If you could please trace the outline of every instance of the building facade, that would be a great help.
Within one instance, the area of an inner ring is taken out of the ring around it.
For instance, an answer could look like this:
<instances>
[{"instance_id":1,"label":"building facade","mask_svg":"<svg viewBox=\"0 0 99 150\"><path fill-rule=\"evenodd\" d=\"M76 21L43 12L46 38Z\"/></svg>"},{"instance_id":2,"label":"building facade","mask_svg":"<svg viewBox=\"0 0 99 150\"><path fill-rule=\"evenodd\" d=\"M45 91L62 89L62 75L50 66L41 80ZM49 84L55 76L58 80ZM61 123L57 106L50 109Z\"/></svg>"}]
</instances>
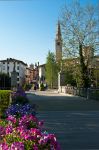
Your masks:
<instances>
[{"instance_id":1,"label":"building facade","mask_svg":"<svg viewBox=\"0 0 99 150\"><path fill-rule=\"evenodd\" d=\"M25 75L27 64L22 61L16 59L10 58L5 59L7 60L0 60L0 72L3 73L9 74L10 78L11 76L12 71L13 73L14 68L17 73L17 86L19 86L20 84L20 86L24 84L25 80Z\"/></svg>"},{"instance_id":2,"label":"building facade","mask_svg":"<svg viewBox=\"0 0 99 150\"><path fill-rule=\"evenodd\" d=\"M39 80L40 84L42 81L44 84L45 80L45 64L41 64L43 65L39 65Z\"/></svg>"},{"instance_id":3,"label":"building facade","mask_svg":"<svg viewBox=\"0 0 99 150\"><path fill-rule=\"evenodd\" d=\"M33 83L33 81L35 77L35 71L34 66L29 65L31 66L27 67L26 68L26 80L25 80L27 84L29 84Z\"/></svg>"}]
</instances>

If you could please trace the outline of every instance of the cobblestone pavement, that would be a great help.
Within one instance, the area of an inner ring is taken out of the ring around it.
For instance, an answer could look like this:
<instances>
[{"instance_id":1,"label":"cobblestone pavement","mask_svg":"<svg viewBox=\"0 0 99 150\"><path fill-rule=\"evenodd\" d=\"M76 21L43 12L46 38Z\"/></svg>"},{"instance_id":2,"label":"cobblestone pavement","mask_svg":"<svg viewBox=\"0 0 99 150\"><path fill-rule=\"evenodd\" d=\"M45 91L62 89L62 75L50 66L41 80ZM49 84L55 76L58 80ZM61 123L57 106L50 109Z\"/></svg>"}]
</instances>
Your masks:
<instances>
[{"instance_id":1,"label":"cobblestone pavement","mask_svg":"<svg viewBox=\"0 0 99 150\"><path fill-rule=\"evenodd\" d=\"M65 95L58 94L57 91L47 91L42 92L36 91L38 92L30 91L32 92L27 94L31 104L35 103L38 107L37 108L37 116L39 119L44 120L44 126L43 130L45 130L49 132L50 133L54 133L56 136L61 146L61 150L71 150L69 149L76 150L91 150L91 149L95 150L99 150L99 103L98 101L88 100L78 97L76 97Z\"/></svg>"}]
</instances>

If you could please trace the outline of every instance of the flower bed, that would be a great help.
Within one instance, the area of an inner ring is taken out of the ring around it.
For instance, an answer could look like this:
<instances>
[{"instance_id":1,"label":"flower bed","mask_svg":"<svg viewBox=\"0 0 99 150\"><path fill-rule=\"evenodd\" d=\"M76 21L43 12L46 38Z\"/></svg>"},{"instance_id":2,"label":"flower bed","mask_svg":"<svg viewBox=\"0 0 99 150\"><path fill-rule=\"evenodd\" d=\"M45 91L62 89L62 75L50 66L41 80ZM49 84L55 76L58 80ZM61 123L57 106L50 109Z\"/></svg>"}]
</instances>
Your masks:
<instances>
[{"instance_id":1,"label":"flower bed","mask_svg":"<svg viewBox=\"0 0 99 150\"><path fill-rule=\"evenodd\" d=\"M20 117L26 115L33 114L31 115L36 115L35 109L35 105L32 106L28 104L23 104L25 105L19 104L13 104L9 106L5 113L6 116L12 115L18 117Z\"/></svg>"},{"instance_id":2,"label":"flower bed","mask_svg":"<svg viewBox=\"0 0 99 150\"><path fill-rule=\"evenodd\" d=\"M1 139L0 140L1 142L0 146L0 150L60 150L59 144L58 143L54 134L48 134L47 132L43 132L42 129L43 121L39 121L34 115L25 115L21 117L18 118L11 115L4 121L0 120L0 135Z\"/></svg>"},{"instance_id":3,"label":"flower bed","mask_svg":"<svg viewBox=\"0 0 99 150\"><path fill-rule=\"evenodd\" d=\"M23 104L23 102L22 101L24 96L24 92L23 95L21 92L21 104L20 101L20 94L16 93L15 92L12 105L9 106L5 113L6 118L2 120L0 120L0 150L60 150L60 147L58 143L54 134L50 134L45 131L45 133L42 129L43 125L43 121L39 121L35 115L36 115L35 110L35 104L34 107L28 104L26 98Z\"/></svg>"}]
</instances>

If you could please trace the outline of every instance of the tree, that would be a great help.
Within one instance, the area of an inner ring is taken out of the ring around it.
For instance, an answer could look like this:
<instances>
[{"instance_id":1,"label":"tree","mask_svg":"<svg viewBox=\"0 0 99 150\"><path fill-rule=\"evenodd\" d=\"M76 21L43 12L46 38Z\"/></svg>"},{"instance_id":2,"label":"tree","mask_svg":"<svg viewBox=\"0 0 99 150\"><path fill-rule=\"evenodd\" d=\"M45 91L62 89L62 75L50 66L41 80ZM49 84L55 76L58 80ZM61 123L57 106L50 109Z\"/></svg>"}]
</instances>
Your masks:
<instances>
[{"instance_id":1,"label":"tree","mask_svg":"<svg viewBox=\"0 0 99 150\"><path fill-rule=\"evenodd\" d=\"M62 71L65 75L65 79L64 77L66 86L68 84L72 86L76 86L76 80L74 75L74 71L75 67L73 64L73 60L72 58L72 62L70 58L66 59L63 59L62 62Z\"/></svg>"},{"instance_id":2,"label":"tree","mask_svg":"<svg viewBox=\"0 0 99 150\"><path fill-rule=\"evenodd\" d=\"M68 5L65 5L64 9L62 9L61 19L61 24L63 36L63 45L66 58L67 57L78 58L80 66L81 80L82 78L83 87L88 87L90 83L88 71L88 69L91 59L90 59L94 54L96 51L96 49L98 54L99 52L99 18L98 5L95 5L97 6L90 4L82 5L81 6L80 1L72 1L72 4ZM86 48L88 50L89 48L90 52L91 53L86 54ZM87 59L86 57L85 54L86 55L88 55ZM84 52L85 50L85 53Z\"/></svg>"},{"instance_id":3,"label":"tree","mask_svg":"<svg viewBox=\"0 0 99 150\"><path fill-rule=\"evenodd\" d=\"M55 60L55 56L54 53L53 53L49 51L46 59L46 68L45 66L46 70L46 79L47 83L49 86L49 87L53 88L55 85L58 79L58 68Z\"/></svg>"},{"instance_id":4,"label":"tree","mask_svg":"<svg viewBox=\"0 0 99 150\"><path fill-rule=\"evenodd\" d=\"M71 86L75 86L76 84L76 80L74 79L73 72L72 68L68 67L70 68L66 68L65 73L65 82L66 84L70 84Z\"/></svg>"}]
</instances>

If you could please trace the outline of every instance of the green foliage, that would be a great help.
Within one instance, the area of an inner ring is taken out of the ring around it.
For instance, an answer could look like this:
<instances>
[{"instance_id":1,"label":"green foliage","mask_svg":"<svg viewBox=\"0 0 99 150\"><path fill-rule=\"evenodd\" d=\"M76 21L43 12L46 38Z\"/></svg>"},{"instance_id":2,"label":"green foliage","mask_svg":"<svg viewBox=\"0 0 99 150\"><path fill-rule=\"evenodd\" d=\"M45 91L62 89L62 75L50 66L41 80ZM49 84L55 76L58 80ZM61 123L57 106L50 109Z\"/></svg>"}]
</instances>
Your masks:
<instances>
[{"instance_id":1,"label":"green foliage","mask_svg":"<svg viewBox=\"0 0 99 150\"><path fill-rule=\"evenodd\" d=\"M97 68L98 69L94 69L93 74L93 81L95 86L98 87L99 87L99 69Z\"/></svg>"},{"instance_id":2,"label":"green foliage","mask_svg":"<svg viewBox=\"0 0 99 150\"><path fill-rule=\"evenodd\" d=\"M49 51L46 59L46 79L47 83L50 88L53 88L58 78L58 67L55 60L55 56L54 53L53 53Z\"/></svg>"},{"instance_id":3,"label":"green foliage","mask_svg":"<svg viewBox=\"0 0 99 150\"><path fill-rule=\"evenodd\" d=\"M0 88L3 89L10 89L11 87L11 80L8 74L2 73L0 73Z\"/></svg>"},{"instance_id":4,"label":"green foliage","mask_svg":"<svg viewBox=\"0 0 99 150\"><path fill-rule=\"evenodd\" d=\"M68 84L72 86L76 86L76 81L74 73L75 68L74 67L71 63L70 59L68 59L65 63L65 60L63 60L62 67L62 71L63 71L65 75L65 80L64 78L65 81L66 86Z\"/></svg>"},{"instance_id":5,"label":"green foliage","mask_svg":"<svg viewBox=\"0 0 99 150\"><path fill-rule=\"evenodd\" d=\"M24 143L25 149L27 150L31 150L33 146L33 145L35 142L31 140L26 140Z\"/></svg>"},{"instance_id":6,"label":"green foliage","mask_svg":"<svg viewBox=\"0 0 99 150\"><path fill-rule=\"evenodd\" d=\"M17 142L22 142L22 140L17 134L17 132L13 137L13 134L7 134L6 137L6 141L10 146L9 142L10 143L14 142L12 141Z\"/></svg>"},{"instance_id":7,"label":"green foliage","mask_svg":"<svg viewBox=\"0 0 99 150\"><path fill-rule=\"evenodd\" d=\"M80 71L80 65L76 65L73 70L73 76L76 83L77 88L78 87L82 87L81 72Z\"/></svg>"},{"instance_id":8,"label":"green foliage","mask_svg":"<svg viewBox=\"0 0 99 150\"><path fill-rule=\"evenodd\" d=\"M26 91L30 90L32 88L32 84L27 84L26 82L23 86L23 89Z\"/></svg>"},{"instance_id":9,"label":"green foliage","mask_svg":"<svg viewBox=\"0 0 99 150\"><path fill-rule=\"evenodd\" d=\"M4 119L2 120L0 120L0 126L5 127L7 125L7 121Z\"/></svg>"},{"instance_id":10,"label":"green foliage","mask_svg":"<svg viewBox=\"0 0 99 150\"><path fill-rule=\"evenodd\" d=\"M65 80L66 84L71 84L69 85L75 86L76 84L76 80L74 79L73 72L69 70L66 70L65 73Z\"/></svg>"},{"instance_id":11,"label":"green foliage","mask_svg":"<svg viewBox=\"0 0 99 150\"><path fill-rule=\"evenodd\" d=\"M91 90L90 94L90 98L93 99L98 100L99 102L99 90L95 89L97 90Z\"/></svg>"},{"instance_id":12,"label":"green foliage","mask_svg":"<svg viewBox=\"0 0 99 150\"><path fill-rule=\"evenodd\" d=\"M40 91L44 91L45 90L44 85L42 82L40 85Z\"/></svg>"},{"instance_id":13,"label":"green foliage","mask_svg":"<svg viewBox=\"0 0 99 150\"><path fill-rule=\"evenodd\" d=\"M10 103L10 95L11 91L9 90L0 90L0 114L1 116L4 115L5 110L6 110Z\"/></svg>"}]
</instances>

